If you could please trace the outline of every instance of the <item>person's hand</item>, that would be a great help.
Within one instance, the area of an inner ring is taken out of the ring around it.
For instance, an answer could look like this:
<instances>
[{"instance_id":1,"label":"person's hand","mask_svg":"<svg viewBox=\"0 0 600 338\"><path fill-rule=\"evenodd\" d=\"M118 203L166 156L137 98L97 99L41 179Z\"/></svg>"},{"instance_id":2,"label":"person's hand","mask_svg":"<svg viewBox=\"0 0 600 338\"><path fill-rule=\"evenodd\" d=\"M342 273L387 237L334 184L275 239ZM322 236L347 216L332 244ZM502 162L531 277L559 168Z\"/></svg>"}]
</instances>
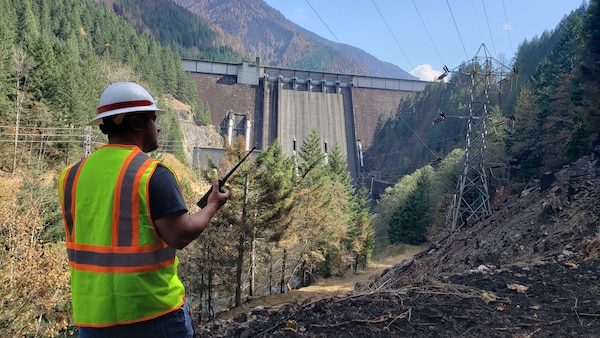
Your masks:
<instances>
[{"instance_id":1,"label":"person's hand","mask_svg":"<svg viewBox=\"0 0 600 338\"><path fill-rule=\"evenodd\" d=\"M218 208L225 204L230 197L230 193L226 188L221 186L220 182L221 181L217 179L212 182L212 191L208 199L208 203L213 203L218 206Z\"/></svg>"}]
</instances>

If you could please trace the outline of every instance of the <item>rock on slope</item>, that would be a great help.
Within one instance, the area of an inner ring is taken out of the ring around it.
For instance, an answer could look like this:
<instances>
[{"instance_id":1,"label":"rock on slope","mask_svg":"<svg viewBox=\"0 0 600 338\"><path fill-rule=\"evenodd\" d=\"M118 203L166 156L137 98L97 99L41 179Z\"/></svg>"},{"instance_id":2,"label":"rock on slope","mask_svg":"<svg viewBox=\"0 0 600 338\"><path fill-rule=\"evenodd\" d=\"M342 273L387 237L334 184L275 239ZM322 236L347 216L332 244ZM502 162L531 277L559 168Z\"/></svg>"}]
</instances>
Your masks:
<instances>
[{"instance_id":1,"label":"rock on slope","mask_svg":"<svg viewBox=\"0 0 600 338\"><path fill-rule=\"evenodd\" d=\"M553 181L542 188L538 182L519 196L511 197L488 218L450 233L413 259L388 270L346 295L303 304L290 304L274 312L264 309L240 315L229 322L209 322L198 329L198 336L226 337L453 337L599 337L600 328L600 167L598 162L587 156L551 175Z\"/></svg>"},{"instance_id":2,"label":"rock on slope","mask_svg":"<svg viewBox=\"0 0 600 338\"><path fill-rule=\"evenodd\" d=\"M183 103L171 97L166 97L166 103L170 108L175 110L183 137L184 150L188 166L192 168L193 154L194 147L217 148L224 148L224 140L214 125L198 126L196 123L192 112L190 106Z\"/></svg>"}]
</instances>

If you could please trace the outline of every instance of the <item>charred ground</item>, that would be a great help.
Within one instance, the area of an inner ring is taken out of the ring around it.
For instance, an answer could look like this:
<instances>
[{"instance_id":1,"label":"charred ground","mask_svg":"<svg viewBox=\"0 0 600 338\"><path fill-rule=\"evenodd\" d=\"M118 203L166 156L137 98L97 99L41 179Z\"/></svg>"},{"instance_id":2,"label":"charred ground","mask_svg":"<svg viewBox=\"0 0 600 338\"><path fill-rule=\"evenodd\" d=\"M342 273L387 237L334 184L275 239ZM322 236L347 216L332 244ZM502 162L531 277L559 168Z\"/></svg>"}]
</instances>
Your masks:
<instances>
[{"instance_id":1,"label":"charred ground","mask_svg":"<svg viewBox=\"0 0 600 338\"><path fill-rule=\"evenodd\" d=\"M488 218L446 234L422 253L373 277L344 295L315 300L307 300L276 307L259 307L243 313L206 323L197 329L198 336L223 337L504 337L599 337L600 332L600 166L597 160L586 157L548 176L549 180L542 185L537 181L519 195L510 197Z\"/></svg>"}]
</instances>

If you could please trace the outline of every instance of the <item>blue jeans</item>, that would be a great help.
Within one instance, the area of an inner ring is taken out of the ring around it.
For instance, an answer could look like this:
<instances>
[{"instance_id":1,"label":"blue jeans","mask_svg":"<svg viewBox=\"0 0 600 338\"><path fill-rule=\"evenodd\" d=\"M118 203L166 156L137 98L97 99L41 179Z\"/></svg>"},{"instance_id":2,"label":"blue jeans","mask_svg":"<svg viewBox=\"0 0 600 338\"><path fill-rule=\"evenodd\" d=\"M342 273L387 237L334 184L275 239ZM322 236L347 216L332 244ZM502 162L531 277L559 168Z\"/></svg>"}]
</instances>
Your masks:
<instances>
[{"instance_id":1,"label":"blue jeans","mask_svg":"<svg viewBox=\"0 0 600 338\"><path fill-rule=\"evenodd\" d=\"M192 338L194 333L191 318L190 306L186 300L184 304L180 309L151 320L125 325L119 325L103 328L79 327L79 337L82 338L173 338Z\"/></svg>"}]
</instances>

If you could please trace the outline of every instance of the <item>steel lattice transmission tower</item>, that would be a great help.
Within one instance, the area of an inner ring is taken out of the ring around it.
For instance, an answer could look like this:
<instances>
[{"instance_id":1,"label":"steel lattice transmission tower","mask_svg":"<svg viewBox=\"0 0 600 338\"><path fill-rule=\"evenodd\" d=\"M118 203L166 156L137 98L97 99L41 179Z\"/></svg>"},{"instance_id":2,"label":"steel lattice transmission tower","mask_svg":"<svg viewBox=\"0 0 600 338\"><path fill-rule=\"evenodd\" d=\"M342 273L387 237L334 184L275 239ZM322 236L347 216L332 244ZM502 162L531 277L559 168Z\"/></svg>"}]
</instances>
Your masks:
<instances>
[{"instance_id":1,"label":"steel lattice transmission tower","mask_svg":"<svg viewBox=\"0 0 600 338\"><path fill-rule=\"evenodd\" d=\"M490 87L506 81L514 74L516 70L507 71L508 68L491 57L483 43L473 59L459 68L461 72L470 77L470 101L467 106L468 116L454 116L467 120L467 125L465 155L462 172L457 183L457 192L453 199L452 214L452 230L468 222L478 220L490 214L491 212L485 161L486 137L487 133L486 122L490 106L489 95ZM446 74L449 70L445 68ZM443 113L442 118L446 117Z\"/></svg>"}]
</instances>

